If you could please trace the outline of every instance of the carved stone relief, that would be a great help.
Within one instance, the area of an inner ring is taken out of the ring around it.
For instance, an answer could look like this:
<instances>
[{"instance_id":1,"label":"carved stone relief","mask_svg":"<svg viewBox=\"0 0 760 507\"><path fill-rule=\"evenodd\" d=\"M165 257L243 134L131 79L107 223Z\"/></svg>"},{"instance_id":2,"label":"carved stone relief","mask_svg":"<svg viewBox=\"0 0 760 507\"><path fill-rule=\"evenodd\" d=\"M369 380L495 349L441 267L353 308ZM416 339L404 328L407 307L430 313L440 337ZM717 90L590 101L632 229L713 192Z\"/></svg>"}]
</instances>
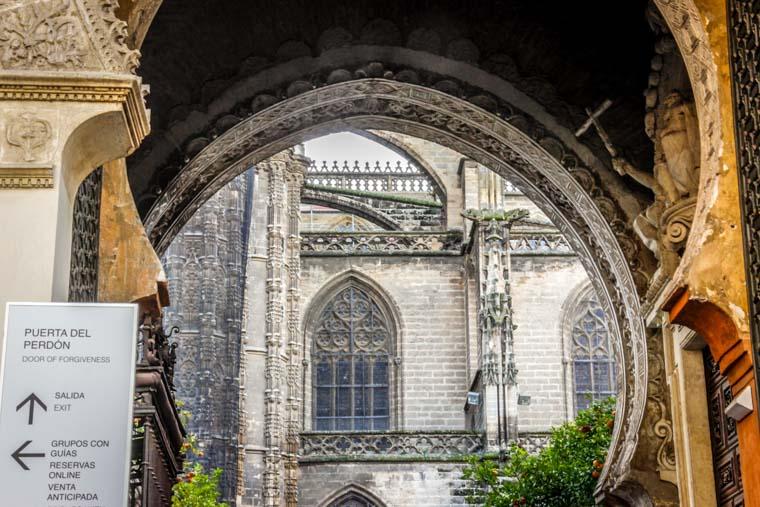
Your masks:
<instances>
[{"instance_id":1,"label":"carved stone relief","mask_svg":"<svg viewBox=\"0 0 760 507\"><path fill-rule=\"evenodd\" d=\"M111 0L44 0L20 1L0 3L0 67L5 69L32 70L36 69L55 70L97 70L134 73L139 63L139 53L126 47L127 30L126 23L116 17L115 12L118 2Z\"/></svg>"},{"instance_id":2,"label":"carved stone relief","mask_svg":"<svg viewBox=\"0 0 760 507\"><path fill-rule=\"evenodd\" d=\"M53 186L52 156L51 151L55 142L54 130L51 122L41 116L39 112L33 113L26 111L12 111L5 111L5 122L0 115L0 131L3 135L0 139L0 188L45 188Z\"/></svg>"},{"instance_id":3,"label":"carved stone relief","mask_svg":"<svg viewBox=\"0 0 760 507\"><path fill-rule=\"evenodd\" d=\"M23 113L9 121L6 130L6 140L8 144L21 150L23 161L28 163L40 161L40 152L44 149L51 139L52 135L52 129L51 124L47 121L36 117L30 113Z\"/></svg>"}]
</instances>

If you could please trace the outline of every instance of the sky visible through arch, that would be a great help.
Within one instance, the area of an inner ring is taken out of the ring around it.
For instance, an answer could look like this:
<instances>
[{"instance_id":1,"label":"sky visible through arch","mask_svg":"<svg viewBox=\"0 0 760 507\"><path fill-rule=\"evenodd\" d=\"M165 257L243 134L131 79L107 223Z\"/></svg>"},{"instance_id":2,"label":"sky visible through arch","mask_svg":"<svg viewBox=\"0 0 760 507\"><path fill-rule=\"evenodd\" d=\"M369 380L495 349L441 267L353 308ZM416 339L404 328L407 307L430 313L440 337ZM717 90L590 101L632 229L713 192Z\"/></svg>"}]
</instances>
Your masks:
<instances>
[{"instance_id":1,"label":"sky visible through arch","mask_svg":"<svg viewBox=\"0 0 760 507\"><path fill-rule=\"evenodd\" d=\"M311 140L304 143L305 155L316 162L326 161L330 163L334 161L342 162L347 161L351 164L357 160L361 163L368 162L372 163L379 162L383 165L388 161L393 165L400 161L405 166L407 161L396 153L380 144L353 133L343 132L328 135Z\"/></svg>"}]
</instances>

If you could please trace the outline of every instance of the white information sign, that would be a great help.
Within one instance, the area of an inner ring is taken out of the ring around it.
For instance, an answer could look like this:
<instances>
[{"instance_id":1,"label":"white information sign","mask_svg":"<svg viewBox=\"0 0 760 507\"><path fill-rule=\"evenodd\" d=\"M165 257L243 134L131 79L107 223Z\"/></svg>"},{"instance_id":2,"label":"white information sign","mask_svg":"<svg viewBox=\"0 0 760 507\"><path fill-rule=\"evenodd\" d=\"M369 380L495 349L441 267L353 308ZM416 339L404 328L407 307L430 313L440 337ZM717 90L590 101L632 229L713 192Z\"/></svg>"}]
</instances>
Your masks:
<instances>
[{"instance_id":1,"label":"white information sign","mask_svg":"<svg viewBox=\"0 0 760 507\"><path fill-rule=\"evenodd\" d=\"M137 306L125 304L99 304L9 303L6 312L5 334L0 365L0 505L19 507L122 507L127 505L137 324Z\"/></svg>"}]
</instances>

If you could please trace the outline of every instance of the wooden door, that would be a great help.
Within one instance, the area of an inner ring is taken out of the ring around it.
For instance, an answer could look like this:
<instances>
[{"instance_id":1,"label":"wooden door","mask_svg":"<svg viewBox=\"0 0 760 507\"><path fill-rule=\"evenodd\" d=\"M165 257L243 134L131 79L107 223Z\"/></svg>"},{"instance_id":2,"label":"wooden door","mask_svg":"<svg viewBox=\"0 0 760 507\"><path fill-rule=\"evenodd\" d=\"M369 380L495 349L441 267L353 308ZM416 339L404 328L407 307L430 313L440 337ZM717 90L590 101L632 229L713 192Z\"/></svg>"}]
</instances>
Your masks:
<instances>
[{"instance_id":1,"label":"wooden door","mask_svg":"<svg viewBox=\"0 0 760 507\"><path fill-rule=\"evenodd\" d=\"M725 409L732 399L732 392L727 378L722 375L717 364L713 360L708 347L704 351L705 375L707 391L708 407L717 500L720 507L740 507L744 505L742 483L740 469L739 447L735 421L725 415Z\"/></svg>"}]
</instances>

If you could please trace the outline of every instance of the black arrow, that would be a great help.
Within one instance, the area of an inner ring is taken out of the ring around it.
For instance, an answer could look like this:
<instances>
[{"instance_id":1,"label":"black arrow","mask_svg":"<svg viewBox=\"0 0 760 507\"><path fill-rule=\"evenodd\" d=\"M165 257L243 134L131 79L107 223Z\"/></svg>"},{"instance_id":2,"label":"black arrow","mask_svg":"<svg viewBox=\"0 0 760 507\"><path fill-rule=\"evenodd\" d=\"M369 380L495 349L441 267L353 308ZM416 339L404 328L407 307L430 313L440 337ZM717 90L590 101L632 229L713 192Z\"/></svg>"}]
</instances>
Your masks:
<instances>
[{"instance_id":1,"label":"black arrow","mask_svg":"<svg viewBox=\"0 0 760 507\"><path fill-rule=\"evenodd\" d=\"M46 454L42 453L20 453L33 441L28 440L17 449L11 456L24 470L29 471L29 467L20 459L22 458L44 458Z\"/></svg>"},{"instance_id":2,"label":"black arrow","mask_svg":"<svg viewBox=\"0 0 760 507\"><path fill-rule=\"evenodd\" d=\"M34 414L34 407L35 403L39 404L44 411L48 411L46 405L37 397L35 393L32 393L26 398L17 406L16 411L19 411L25 404L29 403L29 408L28 425L33 424Z\"/></svg>"}]
</instances>

